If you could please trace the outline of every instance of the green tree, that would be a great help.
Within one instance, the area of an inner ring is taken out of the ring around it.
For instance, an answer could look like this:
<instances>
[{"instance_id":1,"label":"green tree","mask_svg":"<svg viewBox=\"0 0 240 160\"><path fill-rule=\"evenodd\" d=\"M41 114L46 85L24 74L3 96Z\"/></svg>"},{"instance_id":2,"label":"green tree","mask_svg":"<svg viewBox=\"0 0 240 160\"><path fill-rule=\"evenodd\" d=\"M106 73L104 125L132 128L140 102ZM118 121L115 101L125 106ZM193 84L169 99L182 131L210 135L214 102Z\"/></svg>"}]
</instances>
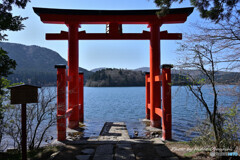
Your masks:
<instances>
[{"instance_id":1,"label":"green tree","mask_svg":"<svg viewBox=\"0 0 240 160\"><path fill-rule=\"evenodd\" d=\"M13 72L12 71L11 69L15 69L16 65L16 61L12 59L9 58L8 53L1 48L0 49L0 69L1 79L2 77L6 77Z\"/></svg>"},{"instance_id":2,"label":"green tree","mask_svg":"<svg viewBox=\"0 0 240 160\"><path fill-rule=\"evenodd\" d=\"M240 0L190 0L192 6L196 7L199 11L201 15L202 18L210 19L216 22L218 22L222 20L228 20L232 17L231 16L236 14L238 15L240 14L239 5ZM159 13L162 14L164 14L168 12L168 10L174 2L175 3L181 3L185 1L183 0L154 0L154 1L158 7L159 7L163 10Z\"/></svg>"},{"instance_id":3,"label":"green tree","mask_svg":"<svg viewBox=\"0 0 240 160\"><path fill-rule=\"evenodd\" d=\"M1 143L3 134L4 124L4 120L3 122L4 117L4 113L6 109L8 106L3 104L3 103L7 98L8 93L7 88L9 85L9 81L3 77L7 77L10 73L11 75L11 69L15 69L16 65L16 62L8 57L6 50L5 52L1 47L0 50L0 145Z\"/></svg>"},{"instance_id":4,"label":"green tree","mask_svg":"<svg viewBox=\"0 0 240 160\"><path fill-rule=\"evenodd\" d=\"M6 31L18 31L22 30L25 26L21 23L28 18L25 17L17 16L13 16L12 12L11 14L13 4L14 5L24 9L26 5L31 0L2 0L0 4L0 41L7 40L7 35L3 32ZM7 107L3 105L3 101L5 100L7 93L6 88L9 84L9 82L4 78L8 76L8 75L12 73L12 69L15 69L16 65L15 61L9 58L6 51L4 51L1 47L0 50L0 145L1 143L2 137L4 126L3 127L4 112L6 108Z\"/></svg>"},{"instance_id":5,"label":"green tree","mask_svg":"<svg viewBox=\"0 0 240 160\"><path fill-rule=\"evenodd\" d=\"M18 31L23 29L24 28L24 24L23 26L22 21L26 20L28 18L19 16L13 16L12 12L11 14L12 8L12 6L16 6L20 8L24 9L27 3L31 1L29 0L2 0L2 2L0 4L0 40L6 40L7 35L3 33L3 32L7 30L12 31Z\"/></svg>"},{"instance_id":6,"label":"green tree","mask_svg":"<svg viewBox=\"0 0 240 160\"><path fill-rule=\"evenodd\" d=\"M4 123L3 118L4 120L4 115L5 111L8 106L4 105L3 106L3 102L7 99L7 92L6 90L9 85L9 81L7 79L3 78L1 78L0 81L0 86L1 88L0 93L1 91L0 98L0 150L2 145L1 144L1 143L3 135L4 127Z\"/></svg>"},{"instance_id":7,"label":"green tree","mask_svg":"<svg viewBox=\"0 0 240 160\"><path fill-rule=\"evenodd\" d=\"M25 17L17 16L13 16L12 12L11 14L12 8L13 4L14 5L20 8L22 8L24 9L28 1L29 2L31 1L29 0L16 0L18 1L10 0L2 0L0 4L0 41L6 40L7 35L4 33L3 32L8 30L9 31L18 31L23 29L24 28L24 24L23 26L22 21L28 19ZM15 69L16 65L16 62L8 57L7 52L5 52L1 47L0 49L0 86L1 86L0 91L0 95L2 95L3 94L2 87L5 87L3 86L2 78L7 76L12 73L11 70L11 69Z\"/></svg>"}]
</instances>

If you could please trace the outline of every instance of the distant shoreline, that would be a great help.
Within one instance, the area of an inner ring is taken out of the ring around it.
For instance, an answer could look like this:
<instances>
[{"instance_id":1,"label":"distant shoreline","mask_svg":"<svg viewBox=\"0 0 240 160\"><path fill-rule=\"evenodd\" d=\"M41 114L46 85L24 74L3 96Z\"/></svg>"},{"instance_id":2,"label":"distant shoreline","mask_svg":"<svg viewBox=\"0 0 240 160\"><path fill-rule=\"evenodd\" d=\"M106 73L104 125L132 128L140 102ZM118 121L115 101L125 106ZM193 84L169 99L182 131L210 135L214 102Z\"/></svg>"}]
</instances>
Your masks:
<instances>
[{"instance_id":1,"label":"distant shoreline","mask_svg":"<svg viewBox=\"0 0 240 160\"><path fill-rule=\"evenodd\" d=\"M137 86L88 86L84 85L84 87L98 88L109 87L115 88L118 87L145 87L145 85ZM43 87L58 87L55 85L42 85L44 86L40 86ZM218 85L238 85L238 83L234 83L232 84L215 84ZM178 84L174 84L170 86L187 86L187 83L186 85L182 84L184 85ZM209 85L211 84L207 84L205 85ZM196 86L198 85L193 85Z\"/></svg>"}]
</instances>

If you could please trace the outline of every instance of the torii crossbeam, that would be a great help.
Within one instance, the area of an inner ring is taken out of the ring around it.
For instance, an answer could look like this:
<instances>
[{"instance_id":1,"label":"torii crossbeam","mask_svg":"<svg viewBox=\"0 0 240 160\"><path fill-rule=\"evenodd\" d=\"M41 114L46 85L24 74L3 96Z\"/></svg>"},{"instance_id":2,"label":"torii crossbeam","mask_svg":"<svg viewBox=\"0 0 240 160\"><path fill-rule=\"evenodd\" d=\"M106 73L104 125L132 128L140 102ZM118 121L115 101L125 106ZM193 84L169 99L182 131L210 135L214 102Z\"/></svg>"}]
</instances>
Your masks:
<instances>
[{"instance_id":1,"label":"torii crossbeam","mask_svg":"<svg viewBox=\"0 0 240 160\"><path fill-rule=\"evenodd\" d=\"M161 10L82 10L60 9L38 8L33 8L35 13L40 16L42 23L59 24L63 24L67 25L69 29L68 32L62 31L59 33L46 34L46 40L68 40L68 74L66 79L68 80L68 107L71 112L69 119L69 128L77 128L79 121L83 121L83 104L78 105L83 102L83 96L79 89L79 85L78 64L79 60L78 49L78 41L81 40L150 40L150 75L146 77L146 85L148 92L146 92L147 99L146 108L147 116L151 112L149 117L151 121L151 126L156 127L161 127L161 117L162 119L162 130L163 134L161 138L171 140L171 91L169 83L170 81L170 73L169 66L165 66L161 75L160 70L160 40L178 40L182 39L182 34L178 33L169 33L165 31L160 32L160 28L162 24L167 24L184 23L192 12L193 8L170 9L168 13L164 16L157 16L156 12ZM77 31L81 24L106 24L107 28L107 33L87 33L84 31ZM147 24L150 28L150 32L144 31L141 33L122 33L122 24ZM163 88L162 105L161 104L161 90L160 81L162 81ZM58 140L63 140L67 137L63 135L58 136ZM64 70L59 71L64 76ZM60 98L59 102L63 102L64 100ZM64 68L63 66L59 66L60 68ZM82 106L80 110L78 106Z\"/></svg>"},{"instance_id":2,"label":"torii crossbeam","mask_svg":"<svg viewBox=\"0 0 240 160\"><path fill-rule=\"evenodd\" d=\"M80 31L82 32L78 32L78 39L81 40L150 40L151 37L150 32L146 31L143 31L143 33L132 33L114 34L95 33L87 33L84 31ZM164 31L160 32L160 39L163 40L181 40L182 38L182 34L180 33L168 33L167 31ZM68 40L68 34L70 33L63 31L62 30L60 34L54 34L52 33L46 34L46 40Z\"/></svg>"}]
</instances>

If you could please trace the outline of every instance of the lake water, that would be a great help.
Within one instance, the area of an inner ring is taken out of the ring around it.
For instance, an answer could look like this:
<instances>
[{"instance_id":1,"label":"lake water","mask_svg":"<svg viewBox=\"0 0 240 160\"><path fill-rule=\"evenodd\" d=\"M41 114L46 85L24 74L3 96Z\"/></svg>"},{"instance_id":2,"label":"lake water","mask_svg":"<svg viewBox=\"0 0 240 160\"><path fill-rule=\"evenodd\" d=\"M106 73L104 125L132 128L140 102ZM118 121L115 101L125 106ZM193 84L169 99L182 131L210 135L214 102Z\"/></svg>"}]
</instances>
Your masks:
<instances>
[{"instance_id":1,"label":"lake water","mask_svg":"<svg viewBox=\"0 0 240 160\"><path fill-rule=\"evenodd\" d=\"M145 125L140 121L145 118L145 87L84 87L84 109L86 128L85 136L97 136L99 133L105 121L118 121L125 122L127 126L130 136L133 136L134 131L138 131L140 136L144 136L145 132ZM197 101L189 91L185 87L173 86L172 89L172 125L173 139L181 141L185 140L189 140L198 133L193 132L190 134L188 133L196 124L198 120L204 118L205 112ZM220 106L227 107L232 106L233 103L237 101L237 97L228 96L224 95L219 95L219 102ZM212 104L211 99L212 95L210 91L209 86L204 89L209 104ZM221 90L224 86L218 86L218 89ZM228 86L231 88L232 86Z\"/></svg>"},{"instance_id":2,"label":"lake water","mask_svg":"<svg viewBox=\"0 0 240 160\"><path fill-rule=\"evenodd\" d=\"M134 131L138 131L140 136L146 136L145 124L141 121L145 118L145 87L84 87L84 116L85 120L84 122L86 126L85 128L84 135L86 137L94 137L98 136L105 122L109 121L112 122L116 122L118 121L126 123L129 133L132 138ZM193 95L185 87L173 86L172 89L172 135L173 139L180 141L188 141L198 134L195 132L188 133L197 124L198 120L204 119L205 115L205 110L201 107L199 103ZM220 86L221 85L217 86L218 91L219 89L219 105L222 107L228 107L233 105L240 97L234 97L230 95L227 95L228 91L221 91L227 86ZM212 100L212 96L209 85L204 88L204 94L206 99L209 104L213 104ZM57 135L56 126L52 126L47 133L47 136L53 136L55 139ZM49 87L47 88L56 93L56 87ZM9 141L9 146L11 149L11 143L13 143L11 139L7 138L7 141ZM240 124L240 116L238 116L238 121ZM228 88L232 88L235 86L228 86ZM225 93L222 96L221 93ZM238 107L240 103L238 101ZM240 108L237 109L240 111Z\"/></svg>"}]
</instances>

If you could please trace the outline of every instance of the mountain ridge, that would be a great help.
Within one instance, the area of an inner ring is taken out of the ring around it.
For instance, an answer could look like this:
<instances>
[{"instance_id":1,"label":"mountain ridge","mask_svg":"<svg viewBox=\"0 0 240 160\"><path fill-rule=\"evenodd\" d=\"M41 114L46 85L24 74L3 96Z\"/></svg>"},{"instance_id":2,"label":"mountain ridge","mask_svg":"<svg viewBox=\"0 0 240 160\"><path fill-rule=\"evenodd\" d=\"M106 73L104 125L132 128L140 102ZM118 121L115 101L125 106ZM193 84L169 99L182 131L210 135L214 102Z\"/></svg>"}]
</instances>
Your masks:
<instances>
[{"instance_id":1,"label":"mountain ridge","mask_svg":"<svg viewBox=\"0 0 240 160\"><path fill-rule=\"evenodd\" d=\"M50 49L43 47L42 47L35 45L27 45L15 43L5 42L0 42L0 47L7 51L10 58L16 60L17 66L16 65L16 70L14 70L12 75L9 75L8 79L12 81L13 83L20 82L21 82L38 85L56 85L56 73L57 71L55 67L56 64L63 64L67 65L67 61L63 58L56 52ZM89 75L93 74L89 71L83 68L79 68L79 71L83 72L84 74L85 79L87 79Z\"/></svg>"},{"instance_id":2,"label":"mountain ridge","mask_svg":"<svg viewBox=\"0 0 240 160\"><path fill-rule=\"evenodd\" d=\"M11 83L22 82L35 85L44 86L56 86L57 69L54 66L57 64L63 64L67 65L67 61L61 57L58 53L52 50L47 48L34 45L27 46L23 44L4 42L0 42L0 47L7 51L10 58L16 60L17 64L16 70L14 70L13 74L8 76L8 79L13 82ZM149 67L142 67L135 69L124 69L108 68L102 67L100 68L96 68L89 71L83 68L78 69L84 73L84 81L87 86L144 86L145 76L144 72L149 72ZM171 71L172 75L173 85L185 85L189 83L186 79L186 74L190 73L201 78L205 78L199 70L175 70L174 67ZM240 80L240 72L222 72L220 71L216 73L216 80L221 84L233 84Z\"/></svg>"}]
</instances>

